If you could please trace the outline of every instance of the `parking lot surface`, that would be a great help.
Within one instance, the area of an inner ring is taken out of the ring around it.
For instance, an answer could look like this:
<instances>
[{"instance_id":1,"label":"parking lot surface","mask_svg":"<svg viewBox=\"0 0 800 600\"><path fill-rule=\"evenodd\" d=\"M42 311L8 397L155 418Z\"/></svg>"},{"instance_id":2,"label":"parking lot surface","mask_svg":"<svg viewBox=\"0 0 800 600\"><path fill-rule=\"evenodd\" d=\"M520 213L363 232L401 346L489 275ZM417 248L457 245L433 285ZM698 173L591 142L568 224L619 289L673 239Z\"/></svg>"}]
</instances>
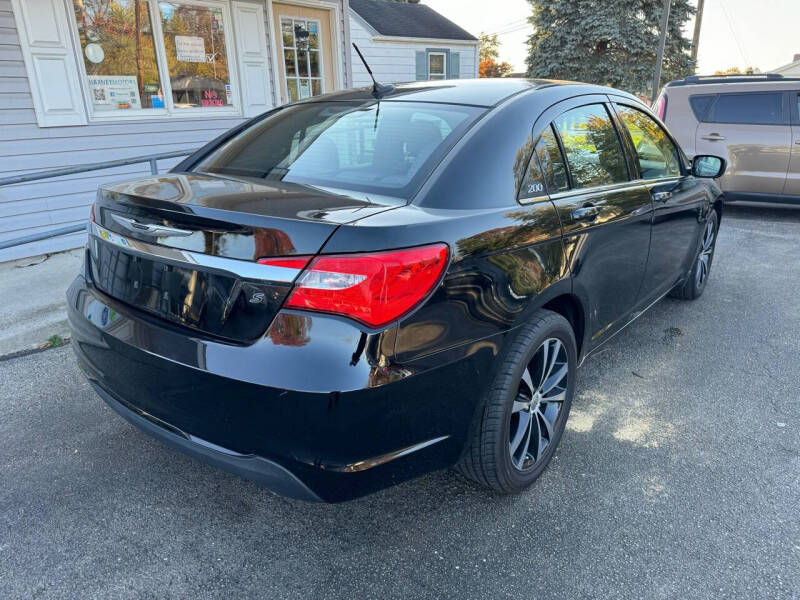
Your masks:
<instances>
[{"instance_id":1,"label":"parking lot surface","mask_svg":"<svg viewBox=\"0 0 800 600\"><path fill-rule=\"evenodd\" d=\"M694 303L665 299L616 337L582 367L567 432L551 465L532 488L518 497L500 497L481 490L453 472L440 472L348 504L314 505L279 498L250 483L201 464L161 445L122 420L94 394L78 371L69 346L0 363L0 597L5 598L566 598L798 598L800 589L800 211L729 208L723 220L710 281L703 297Z\"/></svg>"}]
</instances>

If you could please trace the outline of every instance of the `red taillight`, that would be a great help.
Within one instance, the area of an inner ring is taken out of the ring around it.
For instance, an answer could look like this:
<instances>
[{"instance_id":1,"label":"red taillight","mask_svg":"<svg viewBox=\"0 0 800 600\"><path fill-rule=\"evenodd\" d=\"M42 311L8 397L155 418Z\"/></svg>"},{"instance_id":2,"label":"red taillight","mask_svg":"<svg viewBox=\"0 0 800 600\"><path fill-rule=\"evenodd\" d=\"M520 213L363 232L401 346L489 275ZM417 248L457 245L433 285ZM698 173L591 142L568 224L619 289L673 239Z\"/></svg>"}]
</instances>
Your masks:
<instances>
[{"instance_id":1,"label":"red taillight","mask_svg":"<svg viewBox=\"0 0 800 600\"><path fill-rule=\"evenodd\" d=\"M437 283L447 265L448 248L444 243L423 247L374 253L343 255L322 255L315 258L298 278L284 306L291 308L336 314L351 318L373 328L384 326L402 317L425 299ZM268 259L270 264L283 267L271 261L281 259Z\"/></svg>"},{"instance_id":2,"label":"red taillight","mask_svg":"<svg viewBox=\"0 0 800 600\"><path fill-rule=\"evenodd\" d=\"M655 104L654 109L659 119L663 121L665 117L666 113L667 103L667 96L663 93L657 99Z\"/></svg>"},{"instance_id":3,"label":"red taillight","mask_svg":"<svg viewBox=\"0 0 800 600\"><path fill-rule=\"evenodd\" d=\"M290 257L262 258L257 261L257 262L264 265L288 268L300 271L305 268L311 258L310 256L301 256L299 257L294 256Z\"/></svg>"}]
</instances>

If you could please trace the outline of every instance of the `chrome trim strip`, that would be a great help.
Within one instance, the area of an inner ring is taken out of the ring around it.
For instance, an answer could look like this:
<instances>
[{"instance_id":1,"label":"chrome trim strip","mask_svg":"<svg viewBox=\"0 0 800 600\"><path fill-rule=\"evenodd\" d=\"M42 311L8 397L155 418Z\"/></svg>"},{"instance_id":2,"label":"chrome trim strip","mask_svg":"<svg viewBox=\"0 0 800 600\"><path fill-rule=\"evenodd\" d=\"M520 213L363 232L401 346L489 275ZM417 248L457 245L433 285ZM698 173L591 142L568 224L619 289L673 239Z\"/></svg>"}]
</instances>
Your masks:
<instances>
[{"instance_id":1,"label":"chrome trim strip","mask_svg":"<svg viewBox=\"0 0 800 600\"><path fill-rule=\"evenodd\" d=\"M600 194L638 188L644 188L648 187L642 182L645 180L635 180L620 183L584 188L576 188L550 195L550 199L553 200L578 196Z\"/></svg>"},{"instance_id":2,"label":"chrome trim strip","mask_svg":"<svg viewBox=\"0 0 800 600\"><path fill-rule=\"evenodd\" d=\"M344 472L349 473L363 471L380 465L430 446L449 438L449 434L435 438L418 443L383 455L345 465L322 465L323 469L336 472Z\"/></svg>"},{"instance_id":3,"label":"chrome trim strip","mask_svg":"<svg viewBox=\"0 0 800 600\"><path fill-rule=\"evenodd\" d=\"M291 283L301 274L301 269L264 265L258 263L216 256L149 243L119 235L102 227L94 222L90 222L90 235L96 239L109 244L114 245L132 253L152 258L156 258L188 267L195 268L199 267L238 278L243 279L284 283Z\"/></svg>"},{"instance_id":4,"label":"chrome trim strip","mask_svg":"<svg viewBox=\"0 0 800 600\"><path fill-rule=\"evenodd\" d=\"M183 237L192 235L193 231L175 228L163 225L140 223L134 219L111 213L112 219L120 225L131 231L136 232L144 233L148 235L159 236L172 236Z\"/></svg>"}]
</instances>

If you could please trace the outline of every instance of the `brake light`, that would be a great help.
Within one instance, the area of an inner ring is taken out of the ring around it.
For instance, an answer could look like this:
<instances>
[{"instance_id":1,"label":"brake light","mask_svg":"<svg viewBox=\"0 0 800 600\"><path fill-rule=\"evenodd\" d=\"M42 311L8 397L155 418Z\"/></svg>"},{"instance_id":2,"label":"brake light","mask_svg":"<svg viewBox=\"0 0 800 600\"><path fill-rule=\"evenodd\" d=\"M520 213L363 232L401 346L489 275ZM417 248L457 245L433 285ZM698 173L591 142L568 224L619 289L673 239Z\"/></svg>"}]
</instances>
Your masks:
<instances>
[{"instance_id":1,"label":"brake light","mask_svg":"<svg viewBox=\"0 0 800 600\"><path fill-rule=\"evenodd\" d=\"M654 111L655 111L659 119L663 121L665 119L667 104L667 97L663 92L658 98L654 107Z\"/></svg>"},{"instance_id":2,"label":"brake light","mask_svg":"<svg viewBox=\"0 0 800 600\"><path fill-rule=\"evenodd\" d=\"M381 327L399 319L421 303L429 294L438 282L447 265L448 247L443 243L423 247L372 253L341 255L322 255L314 258L297 280L285 303L284 307L341 315L351 318L373 328Z\"/></svg>"}]
</instances>

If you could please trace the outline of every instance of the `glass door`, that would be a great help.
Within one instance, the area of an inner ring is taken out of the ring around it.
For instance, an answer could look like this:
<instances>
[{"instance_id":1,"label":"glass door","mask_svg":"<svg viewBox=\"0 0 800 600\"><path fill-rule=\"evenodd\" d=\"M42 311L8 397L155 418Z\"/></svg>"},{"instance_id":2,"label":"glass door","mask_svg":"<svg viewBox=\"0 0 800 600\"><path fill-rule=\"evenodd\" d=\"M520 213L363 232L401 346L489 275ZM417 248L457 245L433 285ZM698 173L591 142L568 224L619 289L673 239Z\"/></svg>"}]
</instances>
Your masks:
<instances>
[{"instance_id":1,"label":"glass door","mask_svg":"<svg viewBox=\"0 0 800 600\"><path fill-rule=\"evenodd\" d=\"M322 55L320 47L320 37L321 25L318 20L281 16L281 37L285 84L287 92L287 100L291 102L322 94L325 90L322 68Z\"/></svg>"}]
</instances>

